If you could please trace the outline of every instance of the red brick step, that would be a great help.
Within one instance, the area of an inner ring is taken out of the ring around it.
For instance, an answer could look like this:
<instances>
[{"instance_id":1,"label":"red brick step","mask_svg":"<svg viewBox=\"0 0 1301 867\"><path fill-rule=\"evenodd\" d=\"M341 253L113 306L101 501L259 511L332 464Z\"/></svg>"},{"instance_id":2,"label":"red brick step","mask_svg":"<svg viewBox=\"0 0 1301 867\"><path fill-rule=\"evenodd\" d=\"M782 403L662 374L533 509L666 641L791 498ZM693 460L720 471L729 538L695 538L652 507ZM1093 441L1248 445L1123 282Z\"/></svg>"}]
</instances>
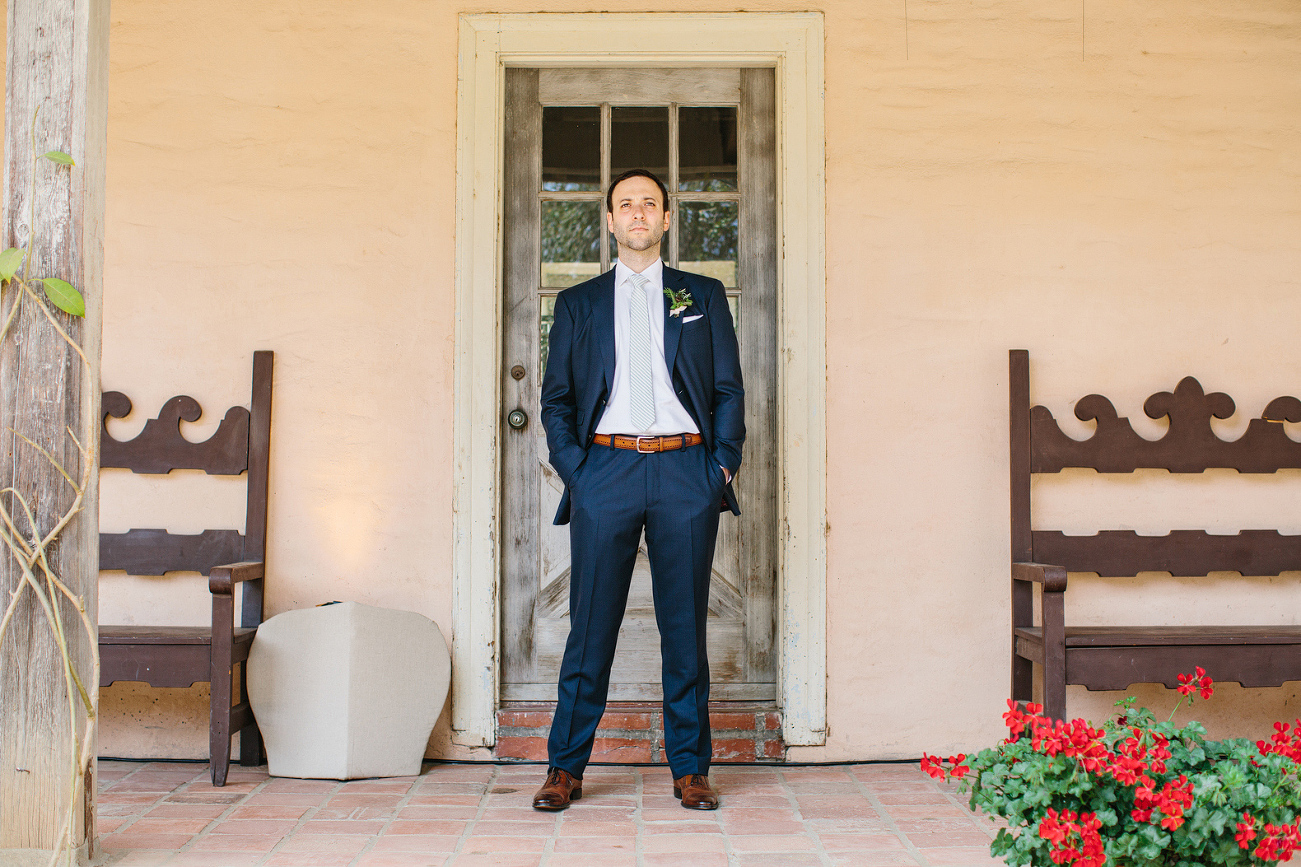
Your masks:
<instances>
[{"instance_id":1,"label":"red brick step","mask_svg":"<svg viewBox=\"0 0 1301 867\"><path fill-rule=\"evenodd\" d=\"M781 736L781 712L773 708L732 703L711 704L710 716L715 763L742 762L783 762L785 757L785 746ZM650 703L610 702L599 726L591 761L598 762L661 764L665 762L662 706ZM501 708L497 714L498 736L495 757L543 761L547 759L546 745L555 705L549 702L515 702Z\"/></svg>"}]
</instances>

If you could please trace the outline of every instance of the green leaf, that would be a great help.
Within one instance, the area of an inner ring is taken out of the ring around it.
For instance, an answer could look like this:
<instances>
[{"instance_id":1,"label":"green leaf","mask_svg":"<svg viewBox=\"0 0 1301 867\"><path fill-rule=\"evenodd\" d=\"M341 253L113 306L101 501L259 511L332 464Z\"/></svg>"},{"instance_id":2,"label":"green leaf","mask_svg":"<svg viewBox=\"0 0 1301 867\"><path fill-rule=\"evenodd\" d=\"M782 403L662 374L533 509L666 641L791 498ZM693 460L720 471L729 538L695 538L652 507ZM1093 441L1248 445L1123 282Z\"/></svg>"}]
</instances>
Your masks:
<instances>
[{"instance_id":1,"label":"green leaf","mask_svg":"<svg viewBox=\"0 0 1301 867\"><path fill-rule=\"evenodd\" d=\"M63 311L71 315L80 317L85 315L85 308L83 296L69 283L58 278L43 278L42 281L46 297Z\"/></svg>"},{"instance_id":2,"label":"green leaf","mask_svg":"<svg viewBox=\"0 0 1301 867\"><path fill-rule=\"evenodd\" d=\"M53 150L41 155L45 158L57 164L68 166L74 166L75 162L71 156L61 151L55 151Z\"/></svg>"},{"instance_id":3,"label":"green leaf","mask_svg":"<svg viewBox=\"0 0 1301 867\"><path fill-rule=\"evenodd\" d=\"M0 279L5 280L10 280L15 276L22 263L24 256L24 250L17 248L10 248L0 253Z\"/></svg>"}]
</instances>

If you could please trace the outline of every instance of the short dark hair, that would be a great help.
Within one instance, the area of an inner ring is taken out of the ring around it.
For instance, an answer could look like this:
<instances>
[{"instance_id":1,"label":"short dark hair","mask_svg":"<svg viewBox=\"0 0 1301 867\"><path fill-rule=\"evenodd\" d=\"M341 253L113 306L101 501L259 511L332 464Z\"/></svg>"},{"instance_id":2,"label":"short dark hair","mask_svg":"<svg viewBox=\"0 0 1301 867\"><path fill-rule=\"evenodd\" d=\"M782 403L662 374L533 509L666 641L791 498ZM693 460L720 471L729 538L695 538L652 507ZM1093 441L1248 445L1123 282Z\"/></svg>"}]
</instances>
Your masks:
<instances>
[{"instance_id":1,"label":"short dark hair","mask_svg":"<svg viewBox=\"0 0 1301 867\"><path fill-rule=\"evenodd\" d=\"M633 177L644 177L653 181L660 190L662 205L666 213L670 208L668 193L666 186L656 175L645 169L633 169L624 172L612 180L607 191L606 201L608 213L613 211L613 191L618 184Z\"/></svg>"}]
</instances>

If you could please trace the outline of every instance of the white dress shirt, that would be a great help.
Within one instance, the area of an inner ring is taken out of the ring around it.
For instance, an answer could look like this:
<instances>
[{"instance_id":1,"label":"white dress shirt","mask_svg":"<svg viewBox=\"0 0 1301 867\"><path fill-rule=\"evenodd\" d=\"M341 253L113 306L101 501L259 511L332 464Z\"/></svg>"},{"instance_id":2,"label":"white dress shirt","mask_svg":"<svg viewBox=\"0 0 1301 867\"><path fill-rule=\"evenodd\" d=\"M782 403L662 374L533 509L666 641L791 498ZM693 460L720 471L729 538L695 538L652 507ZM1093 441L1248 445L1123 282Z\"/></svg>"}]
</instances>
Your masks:
<instances>
[{"instance_id":1,"label":"white dress shirt","mask_svg":"<svg viewBox=\"0 0 1301 867\"><path fill-rule=\"evenodd\" d=\"M677 397L665 362L664 343L665 298L663 291L663 261L659 258L641 273L648 281L646 289L651 337L651 358L652 380L656 409L655 421L644 431L638 430L631 421L628 348L630 325L630 304L633 287L628 278L634 272L621 261L616 264L614 277L615 285L614 311L616 358L614 379L605 410L595 432L601 434L666 435L700 432L698 428Z\"/></svg>"}]
</instances>

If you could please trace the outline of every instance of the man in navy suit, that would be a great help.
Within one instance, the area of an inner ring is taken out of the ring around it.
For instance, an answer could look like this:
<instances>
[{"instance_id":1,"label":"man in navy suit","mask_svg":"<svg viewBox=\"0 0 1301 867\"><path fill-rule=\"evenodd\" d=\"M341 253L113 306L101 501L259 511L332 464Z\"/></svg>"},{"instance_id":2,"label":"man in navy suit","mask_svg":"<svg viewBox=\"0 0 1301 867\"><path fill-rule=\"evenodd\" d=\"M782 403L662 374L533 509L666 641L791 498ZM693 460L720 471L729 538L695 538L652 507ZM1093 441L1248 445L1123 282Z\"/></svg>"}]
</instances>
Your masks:
<instances>
[{"instance_id":1,"label":"man in navy suit","mask_svg":"<svg viewBox=\"0 0 1301 867\"><path fill-rule=\"evenodd\" d=\"M617 241L619 262L610 271L558 294L541 397L541 417L547 436L550 462L566 486L554 523L571 525L570 630L558 683L558 702L549 739L549 773L533 804L537 809L560 810L582 795L581 780L606 703L611 668L641 534L645 530L661 644L666 750L677 796L688 809L716 809L719 801L707 778L712 752L708 707L710 685L705 633L710 581L720 510L740 511L730 482L739 469L744 438L744 394L736 337L723 285L717 280L665 267L660 257L661 241L671 222L666 188L652 173L636 169L613 180L607 193L607 225Z\"/></svg>"}]
</instances>

